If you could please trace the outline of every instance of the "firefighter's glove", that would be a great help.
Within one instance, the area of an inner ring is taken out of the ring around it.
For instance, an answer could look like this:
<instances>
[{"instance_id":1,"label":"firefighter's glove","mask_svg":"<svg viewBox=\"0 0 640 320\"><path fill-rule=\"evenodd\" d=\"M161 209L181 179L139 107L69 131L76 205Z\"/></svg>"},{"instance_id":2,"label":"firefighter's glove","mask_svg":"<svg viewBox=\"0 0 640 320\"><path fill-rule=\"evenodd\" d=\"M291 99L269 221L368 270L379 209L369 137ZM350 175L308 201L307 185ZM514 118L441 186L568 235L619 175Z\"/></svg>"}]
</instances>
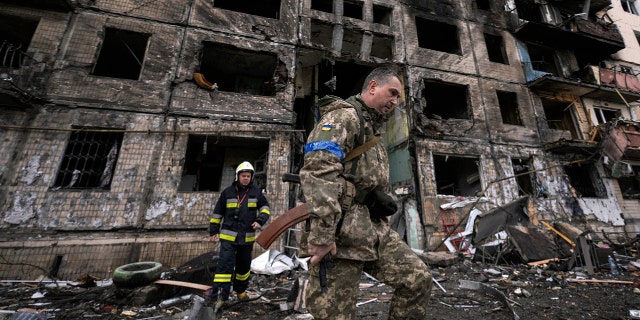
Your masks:
<instances>
[{"instance_id":1,"label":"firefighter's glove","mask_svg":"<svg viewBox=\"0 0 640 320\"><path fill-rule=\"evenodd\" d=\"M382 189L377 188L372 191L368 195L365 204L367 206L372 220L378 220L383 218L389 216L393 215L398 209L395 199L383 191Z\"/></svg>"}]
</instances>

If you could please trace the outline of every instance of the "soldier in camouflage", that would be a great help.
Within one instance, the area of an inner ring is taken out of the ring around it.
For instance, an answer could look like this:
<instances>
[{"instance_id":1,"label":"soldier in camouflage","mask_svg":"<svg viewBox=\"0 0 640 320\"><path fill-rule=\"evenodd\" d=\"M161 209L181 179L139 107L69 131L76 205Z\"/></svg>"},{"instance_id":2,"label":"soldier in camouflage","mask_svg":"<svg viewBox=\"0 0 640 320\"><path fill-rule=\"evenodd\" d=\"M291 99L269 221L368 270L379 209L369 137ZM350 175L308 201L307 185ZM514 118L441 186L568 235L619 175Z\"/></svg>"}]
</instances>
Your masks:
<instances>
[{"instance_id":1,"label":"soldier in camouflage","mask_svg":"<svg viewBox=\"0 0 640 320\"><path fill-rule=\"evenodd\" d=\"M387 68L376 68L367 77L361 93L343 100L334 97L330 99L322 98L319 104L322 117L311 133L305 147L304 165L300 172L301 182L311 216L301 238L301 253L310 255L310 278L306 294L306 306L315 319L354 319L361 275L363 271L395 289L390 308L389 319L425 319L432 288L432 277L428 268L389 225L386 215L374 214L366 204L374 190L389 190L389 164L385 146L381 140L370 147L365 143L380 133L380 128L397 104L402 91L399 75ZM327 286L325 294L320 286L319 263L326 254L331 254L333 267L326 270ZM360 146L367 146L366 151L352 160L344 161L351 151Z\"/></svg>"}]
</instances>

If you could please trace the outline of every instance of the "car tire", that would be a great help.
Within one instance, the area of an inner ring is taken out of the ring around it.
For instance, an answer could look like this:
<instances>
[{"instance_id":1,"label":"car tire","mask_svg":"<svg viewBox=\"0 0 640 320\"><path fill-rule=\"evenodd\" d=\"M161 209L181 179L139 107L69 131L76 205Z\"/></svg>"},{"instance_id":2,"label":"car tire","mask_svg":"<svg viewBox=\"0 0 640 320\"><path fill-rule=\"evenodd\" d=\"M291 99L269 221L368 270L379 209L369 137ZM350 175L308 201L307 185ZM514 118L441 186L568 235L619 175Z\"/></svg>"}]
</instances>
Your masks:
<instances>
[{"instance_id":1,"label":"car tire","mask_svg":"<svg viewBox=\"0 0 640 320\"><path fill-rule=\"evenodd\" d=\"M145 261L143 262L139 262L123 265L115 269L112 278L114 284L119 287L131 288L134 287L143 286L151 283L160 278L162 270L162 264L151 261Z\"/></svg>"}]
</instances>

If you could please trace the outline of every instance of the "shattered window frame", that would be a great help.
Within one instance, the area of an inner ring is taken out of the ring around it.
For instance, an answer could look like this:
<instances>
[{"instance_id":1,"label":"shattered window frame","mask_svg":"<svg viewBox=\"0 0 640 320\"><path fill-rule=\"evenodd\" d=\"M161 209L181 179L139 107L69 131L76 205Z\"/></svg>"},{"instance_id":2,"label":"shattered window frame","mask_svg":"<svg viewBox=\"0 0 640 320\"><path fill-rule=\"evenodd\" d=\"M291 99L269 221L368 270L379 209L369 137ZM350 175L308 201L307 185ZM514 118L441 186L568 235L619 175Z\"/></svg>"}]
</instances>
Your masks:
<instances>
[{"instance_id":1,"label":"shattered window frame","mask_svg":"<svg viewBox=\"0 0 640 320\"><path fill-rule=\"evenodd\" d=\"M255 171L254 184L262 189L266 189L268 185L266 181L269 145L269 139L263 138L193 134L189 134L184 157L183 168L177 192L219 192L231 184L235 178L235 167L245 160L253 163Z\"/></svg>"},{"instance_id":2,"label":"shattered window frame","mask_svg":"<svg viewBox=\"0 0 640 320\"><path fill-rule=\"evenodd\" d=\"M533 173L533 166L532 162L530 158L512 158L511 162L514 173L515 180L518 187L518 196L530 195L534 195L535 186L537 181L536 182L536 177Z\"/></svg>"},{"instance_id":3,"label":"shattered window frame","mask_svg":"<svg viewBox=\"0 0 640 320\"><path fill-rule=\"evenodd\" d=\"M429 119L456 119L471 120L473 116L469 94L469 86L456 83L443 81L436 79L424 78L424 88L421 93L426 103L422 111L425 116Z\"/></svg>"},{"instance_id":4,"label":"shattered window frame","mask_svg":"<svg viewBox=\"0 0 640 320\"><path fill-rule=\"evenodd\" d=\"M509 64L504 38L502 35L494 34L485 32L483 33L486 47L488 55L489 61L506 65L510 65Z\"/></svg>"},{"instance_id":5,"label":"shattered window frame","mask_svg":"<svg viewBox=\"0 0 640 320\"><path fill-rule=\"evenodd\" d=\"M480 157L468 156L461 156L445 154L439 154L433 153L433 170L435 178L435 186L436 194L440 195L463 196L477 196L478 192L482 191L482 182L480 166ZM450 188L451 192L444 192Z\"/></svg>"},{"instance_id":6,"label":"shattered window frame","mask_svg":"<svg viewBox=\"0 0 640 320\"><path fill-rule=\"evenodd\" d=\"M79 189L80 190L91 189L110 190L112 180L113 176L119 156L124 134L120 129L98 128L83 128L76 131L72 131L69 137L65 151L60 163L52 189L56 190L60 189L67 190Z\"/></svg>"},{"instance_id":7,"label":"shattered window frame","mask_svg":"<svg viewBox=\"0 0 640 320\"><path fill-rule=\"evenodd\" d=\"M110 27L106 27L104 31L104 37L98 52L97 58L91 72L92 76L134 80L139 80L142 73L151 35L150 34Z\"/></svg>"},{"instance_id":8,"label":"shattered window frame","mask_svg":"<svg viewBox=\"0 0 640 320\"><path fill-rule=\"evenodd\" d=\"M279 58L276 52L258 51L244 49L230 45L215 42L203 41L202 46L202 51L199 70L209 82L216 84L219 91L260 96L275 96L278 91L283 90L288 78L285 64Z\"/></svg>"},{"instance_id":9,"label":"shattered window frame","mask_svg":"<svg viewBox=\"0 0 640 320\"><path fill-rule=\"evenodd\" d=\"M633 173L632 175L619 177L618 176L617 180L623 199L631 200L635 200L640 199L640 164L630 164Z\"/></svg>"},{"instance_id":10,"label":"shattered window frame","mask_svg":"<svg viewBox=\"0 0 640 320\"><path fill-rule=\"evenodd\" d=\"M607 190L598 171L594 162L584 162L564 166L564 171L567 175L568 180L570 184L577 193L579 197L594 198L607 198Z\"/></svg>"},{"instance_id":11,"label":"shattered window frame","mask_svg":"<svg viewBox=\"0 0 640 320\"><path fill-rule=\"evenodd\" d=\"M449 54L462 55L462 50L460 42L460 33L457 25L452 24L429 19L415 15L415 24L418 41L418 47L426 49L449 53ZM433 32L434 30L438 30L438 32Z\"/></svg>"},{"instance_id":12,"label":"shattered window frame","mask_svg":"<svg viewBox=\"0 0 640 320\"><path fill-rule=\"evenodd\" d=\"M603 124L614 120L621 117L623 112L619 109L594 106L593 109L597 122L596 125Z\"/></svg>"},{"instance_id":13,"label":"shattered window frame","mask_svg":"<svg viewBox=\"0 0 640 320\"><path fill-rule=\"evenodd\" d=\"M522 118L521 118L518 101L518 97L516 92L499 90L496 90L496 94L499 108L501 113L502 123L512 125L523 126Z\"/></svg>"},{"instance_id":14,"label":"shattered window frame","mask_svg":"<svg viewBox=\"0 0 640 320\"><path fill-rule=\"evenodd\" d=\"M27 52L40 20L24 18L20 16L1 13L0 18L4 23L0 24L0 67L15 69L22 67L27 62L25 58L30 58Z\"/></svg>"}]
</instances>

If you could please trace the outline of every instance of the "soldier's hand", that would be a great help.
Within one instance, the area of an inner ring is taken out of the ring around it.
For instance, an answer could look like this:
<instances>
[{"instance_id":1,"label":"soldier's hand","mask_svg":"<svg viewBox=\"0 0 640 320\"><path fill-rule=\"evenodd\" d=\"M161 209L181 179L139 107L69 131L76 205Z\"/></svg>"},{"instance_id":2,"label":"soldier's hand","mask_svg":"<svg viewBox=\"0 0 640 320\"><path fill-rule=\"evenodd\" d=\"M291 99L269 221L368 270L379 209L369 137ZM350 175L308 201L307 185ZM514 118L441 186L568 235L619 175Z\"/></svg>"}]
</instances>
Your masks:
<instances>
[{"instance_id":1,"label":"soldier's hand","mask_svg":"<svg viewBox=\"0 0 640 320\"><path fill-rule=\"evenodd\" d=\"M212 236L211 235L209 241L215 243L217 243L219 239L219 234L216 234Z\"/></svg>"},{"instance_id":2,"label":"soldier's hand","mask_svg":"<svg viewBox=\"0 0 640 320\"><path fill-rule=\"evenodd\" d=\"M320 246L308 243L308 252L311 256L310 260L309 260L311 264L316 264L320 262L323 258L323 257L329 253L335 256L337 249L335 242L330 243L332 244Z\"/></svg>"}]
</instances>

